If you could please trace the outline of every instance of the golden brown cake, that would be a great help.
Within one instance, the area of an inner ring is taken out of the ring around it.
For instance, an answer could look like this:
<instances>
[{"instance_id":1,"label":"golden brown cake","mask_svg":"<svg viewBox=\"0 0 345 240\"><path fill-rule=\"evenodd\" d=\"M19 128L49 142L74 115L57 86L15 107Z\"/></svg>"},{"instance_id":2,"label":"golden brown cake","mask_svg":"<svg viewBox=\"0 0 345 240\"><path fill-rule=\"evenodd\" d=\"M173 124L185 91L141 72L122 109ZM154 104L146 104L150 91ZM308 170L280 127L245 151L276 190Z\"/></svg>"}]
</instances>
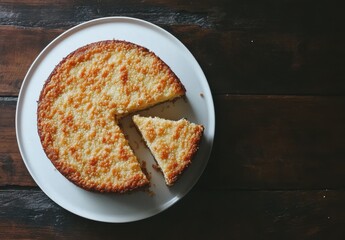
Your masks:
<instances>
[{"instance_id":1,"label":"golden brown cake","mask_svg":"<svg viewBox=\"0 0 345 240\"><path fill-rule=\"evenodd\" d=\"M143 137L147 145L158 164L164 176L167 185L171 187L178 178L178 177L188 166L191 162L193 156L196 152L204 130L203 126L192 123L184 119L177 121L168 120L156 117L144 117L137 115L133 116L133 120L139 131Z\"/></svg>"},{"instance_id":2,"label":"golden brown cake","mask_svg":"<svg viewBox=\"0 0 345 240\"><path fill-rule=\"evenodd\" d=\"M124 41L109 40L93 43L80 48L70 54L57 65L47 80L41 92L38 104L38 131L44 151L55 166L66 178L84 189L105 192L123 192L147 185L149 183L118 124L120 118L132 112L147 108L156 104L184 95L185 89L179 80L169 67L158 57L154 53L143 47Z\"/></svg>"}]
</instances>

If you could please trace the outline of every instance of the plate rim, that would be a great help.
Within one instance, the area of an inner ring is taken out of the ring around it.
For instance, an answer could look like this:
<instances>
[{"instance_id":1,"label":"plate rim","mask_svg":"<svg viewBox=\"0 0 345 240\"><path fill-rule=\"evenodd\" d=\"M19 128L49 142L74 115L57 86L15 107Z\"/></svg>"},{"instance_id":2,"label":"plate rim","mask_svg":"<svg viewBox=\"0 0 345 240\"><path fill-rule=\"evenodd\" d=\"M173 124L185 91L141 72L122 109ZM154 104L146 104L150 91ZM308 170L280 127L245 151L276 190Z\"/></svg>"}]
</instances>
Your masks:
<instances>
[{"instance_id":1,"label":"plate rim","mask_svg":"<svg viewBox=\"0 0 345 240\"><path fill-rule=\"evenodd\" d=\"M102 17L83 22L72 27L66 30L56 37L45 47L41 51L33 61L26 73L20 88L17 100L15 115L15 130L17 143L21 157L30 175L42 192L47 196L56 204L62 208L74 214L84 218L100 222L117 223L133 222L148 218L166 210L172 206L188 194L199 180L205 170L211 155L215 136L215 111L213 98L208 81L200 65L194 56L184 44L175 36L166 30L150 22L138 18L123 16L111 16L109 17ZM201 83L205 85L209 95L208 104L210 114L208 114L209 118L208 124L211 135L210 149L208 153L207 160L205 160L201 170L194 183L189 185L184 192L165 202L163 207L159 210L154 211L151 209L145 216L138 218L133 218L117 219L116 221L108 219L99 219L88 216L74 210L68 207L64 206L48 193L38 180L26 159L20 137L19 128L20 121L24 121L20 117L20 108L21 110L26 87L27 86L34 68L38 65L41 60L43 55L55 44L59 44L58 41L63 40L65 36L72 35L77 30L89 27L90 26L107 22L114 23L121 20L130 21L133 23L138 23L150 26L150 27L163 33L174 40L181 47L191 55L199 67L203 78Z\"/></svg>"}]
</instances>

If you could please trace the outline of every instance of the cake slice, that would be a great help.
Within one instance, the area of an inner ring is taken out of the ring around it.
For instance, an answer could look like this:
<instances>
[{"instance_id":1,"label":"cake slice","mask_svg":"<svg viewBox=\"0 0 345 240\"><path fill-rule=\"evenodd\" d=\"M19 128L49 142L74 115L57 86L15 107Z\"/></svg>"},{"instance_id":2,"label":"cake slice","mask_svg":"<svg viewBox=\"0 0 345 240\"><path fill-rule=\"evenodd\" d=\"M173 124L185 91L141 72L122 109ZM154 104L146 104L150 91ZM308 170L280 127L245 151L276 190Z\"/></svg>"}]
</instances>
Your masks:
<instances>
[{"instance_id":1,"label":"cake slice","mask_svg":"<svg viewBox=\"0 0 345 240\"><path fill-rule=\"evenodd\" d=\"M204 127L190 122L184 119L176 121L168 120L156 117L143 117L138 115L134 115L133 120L146 143L158 164L164 176L166 184L171 187L178 178L178 177L190 164L193 156L196 152L203 133Z\"/></svg>"}]
</instances>

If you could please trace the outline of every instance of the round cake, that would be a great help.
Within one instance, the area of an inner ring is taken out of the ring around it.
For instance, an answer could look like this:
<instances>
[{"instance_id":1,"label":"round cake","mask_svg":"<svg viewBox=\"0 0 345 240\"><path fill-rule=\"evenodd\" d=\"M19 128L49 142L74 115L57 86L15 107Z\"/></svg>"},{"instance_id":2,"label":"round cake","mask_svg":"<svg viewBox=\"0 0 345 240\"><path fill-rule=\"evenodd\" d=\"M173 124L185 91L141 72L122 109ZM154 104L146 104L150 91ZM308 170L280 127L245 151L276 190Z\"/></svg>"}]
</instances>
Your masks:
<instances>
[{"instance_id":1,"label":"round cake","mask_svg":"<svg viewBox=\"0 0 345 240\"><path fill-rule=\"evenodd\" d=\"M144 109L165 101L172 100L185 94L185 90L178 78L169 67L155 54L144 47L125 41L110 40L93 43L80 48L70 54L59 63L48 78L41 92L38 104L38 133L44 150L47 156L58 170L68 179L84 189L103 192L124 192L148 185L149 182L118 124L120 118L130 113Z\"/></svg>"}]
</instances>

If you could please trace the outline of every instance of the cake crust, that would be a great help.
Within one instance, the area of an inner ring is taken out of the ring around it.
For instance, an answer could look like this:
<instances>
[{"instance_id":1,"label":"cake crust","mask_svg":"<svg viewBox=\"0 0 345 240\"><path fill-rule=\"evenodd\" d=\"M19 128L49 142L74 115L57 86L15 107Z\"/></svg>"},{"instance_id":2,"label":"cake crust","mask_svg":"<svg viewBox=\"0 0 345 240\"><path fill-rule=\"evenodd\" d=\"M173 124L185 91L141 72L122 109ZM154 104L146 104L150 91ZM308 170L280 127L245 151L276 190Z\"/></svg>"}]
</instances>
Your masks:
<instances>
[{"instance_id":1,"label":"cake crust","mask_svg":"<svg viewBox=\"0 0 345 240\"><path fill-rule=\"evenodd\" d=\"M82 47L71 53L58 64L45 82L38 101L37 118L38 133L44 150L47 156L63 176L84 189L103 192L124 192L148 185L149 181L140 168L140 164L135 156L118 124L118 119L130 113L147 108L162 102L174 99L185 94L185 90L182 84L170 68L157 56L144 47L124 41L114 40L93 43Z\"/></svg>"}]
</instances>

